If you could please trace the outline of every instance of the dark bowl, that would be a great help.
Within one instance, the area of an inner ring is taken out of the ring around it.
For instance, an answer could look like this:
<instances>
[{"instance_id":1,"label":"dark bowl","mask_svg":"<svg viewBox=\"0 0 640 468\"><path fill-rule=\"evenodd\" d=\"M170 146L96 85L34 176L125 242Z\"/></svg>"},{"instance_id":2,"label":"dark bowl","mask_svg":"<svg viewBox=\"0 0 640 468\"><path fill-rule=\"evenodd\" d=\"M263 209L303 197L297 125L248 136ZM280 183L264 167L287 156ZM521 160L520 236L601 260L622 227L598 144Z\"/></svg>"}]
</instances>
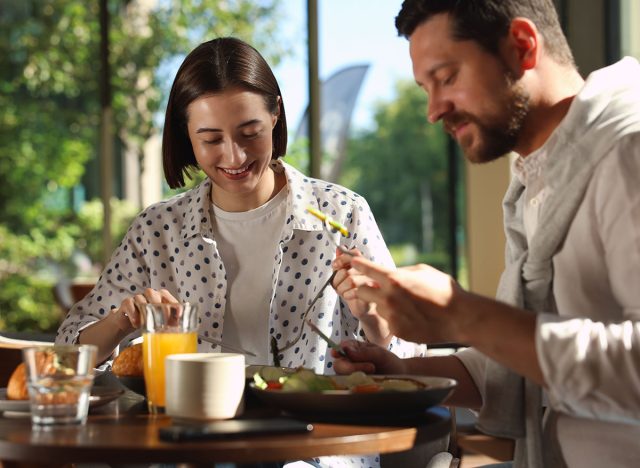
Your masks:
<instances>
[{"instance_id":1,"label":"dark bowl","mask_svg":"<svg viewBox=\"0 0 640 468\"><path fill-rule=\"evenodd\" d=\"M125 387L133 392L146 397L146 389L145 384L144 377L140 376L117 376L118 381Z\"/></svg>"}]
</instances>

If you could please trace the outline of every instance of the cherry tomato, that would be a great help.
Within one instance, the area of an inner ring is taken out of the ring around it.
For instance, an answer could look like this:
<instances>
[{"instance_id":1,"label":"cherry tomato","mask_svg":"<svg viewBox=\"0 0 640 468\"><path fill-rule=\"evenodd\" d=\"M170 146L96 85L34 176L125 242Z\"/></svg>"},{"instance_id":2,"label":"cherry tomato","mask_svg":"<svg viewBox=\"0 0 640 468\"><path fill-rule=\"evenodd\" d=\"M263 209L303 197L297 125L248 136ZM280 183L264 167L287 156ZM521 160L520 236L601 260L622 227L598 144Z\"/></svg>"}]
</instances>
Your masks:
<instances>
[{"instance_id":1,"label":"cherry tomato","mask_svg":"<svg viewBox=\"0 0 640 468\"><path fill-rule=\"evenodd\" d=\"M352 393L374 393L379 391L383 388L378 384L361 384L363 385L358 385L354 387L351 389Z\"/></svg>"}]
</instances>

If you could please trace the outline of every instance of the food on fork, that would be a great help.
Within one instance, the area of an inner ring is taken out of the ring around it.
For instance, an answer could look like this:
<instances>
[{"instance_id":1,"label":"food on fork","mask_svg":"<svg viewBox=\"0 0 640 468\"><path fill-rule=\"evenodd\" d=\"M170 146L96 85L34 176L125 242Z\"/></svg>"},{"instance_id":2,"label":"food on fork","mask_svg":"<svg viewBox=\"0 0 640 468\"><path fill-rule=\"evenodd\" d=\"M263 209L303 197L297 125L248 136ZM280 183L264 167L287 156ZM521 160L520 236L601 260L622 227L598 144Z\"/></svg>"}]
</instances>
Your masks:
<instances>
[{"instance_id":1,"label":"food on fork","mask_svg":"<svg viewBox=\"0 0 640 468\"><path fill-rule=\"evenodd\" d=\"M308 212L322 221L329 224L332 228L341 233L342 236L346 237L350 236L349 232L345 226L329 217L325 214L318 210L312 207L307 207L306 210Z\"/></svg>"},{"instance_id":2,"label":"food on fork","mask_svg":"<svg viewBox=\"0 0 640 468\"><path fill-rule=\"evenodd\" d=\"M118 376L143 376L143 366L142 343L137 343L122 350L122 351L114 360L112 364L112 372Z\"/></svg>"}]
</instances>

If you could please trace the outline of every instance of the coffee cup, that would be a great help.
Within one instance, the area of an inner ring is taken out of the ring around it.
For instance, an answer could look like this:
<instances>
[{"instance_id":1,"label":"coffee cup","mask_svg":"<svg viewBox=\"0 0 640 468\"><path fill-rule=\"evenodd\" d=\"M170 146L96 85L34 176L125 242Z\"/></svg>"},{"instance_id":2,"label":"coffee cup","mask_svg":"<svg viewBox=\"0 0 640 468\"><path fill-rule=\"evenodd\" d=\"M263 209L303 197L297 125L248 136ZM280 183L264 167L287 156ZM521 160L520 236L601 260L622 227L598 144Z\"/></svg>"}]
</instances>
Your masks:
<instances>
[{"instance_id":1,"label":"coffee cup","mask_svg":"<svg viewBox=\"0 0 640 468\"><path fill-rule=\"evenodd\" d=\"M199 420L219 420L232 418L241 415L244 409L245 363L244 355L233 353L197 353L195 354L178 354L167 356L165 364L166 374L166 414L175 418Z\"/></svg>"}]
</instances>

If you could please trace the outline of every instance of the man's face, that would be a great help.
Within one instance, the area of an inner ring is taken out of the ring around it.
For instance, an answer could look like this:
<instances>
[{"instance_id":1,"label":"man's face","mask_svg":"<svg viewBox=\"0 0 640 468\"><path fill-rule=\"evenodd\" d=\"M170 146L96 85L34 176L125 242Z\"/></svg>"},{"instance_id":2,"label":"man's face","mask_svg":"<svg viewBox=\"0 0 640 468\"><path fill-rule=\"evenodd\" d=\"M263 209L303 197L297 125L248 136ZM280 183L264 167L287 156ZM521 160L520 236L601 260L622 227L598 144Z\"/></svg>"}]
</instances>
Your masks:
<instances>
[{"instance_id":1,"label":"man's face","mask_svg":"<svg viewBox=\"0 0 640 468\"><path fill-rule=\"evenodd\" d=\"M449 17L445 14L439 14L417 27L410 39L410 52L415 80L427 92L429 99L427 114L428 120L433 123L442 120L446 131L457 141L470 161L479 163L491 161L515 149L529 108L529 96L520 83L516 81L501 58L489 53L474 41L457 41L452 39Z\"/></svg>"}]
</instances>

